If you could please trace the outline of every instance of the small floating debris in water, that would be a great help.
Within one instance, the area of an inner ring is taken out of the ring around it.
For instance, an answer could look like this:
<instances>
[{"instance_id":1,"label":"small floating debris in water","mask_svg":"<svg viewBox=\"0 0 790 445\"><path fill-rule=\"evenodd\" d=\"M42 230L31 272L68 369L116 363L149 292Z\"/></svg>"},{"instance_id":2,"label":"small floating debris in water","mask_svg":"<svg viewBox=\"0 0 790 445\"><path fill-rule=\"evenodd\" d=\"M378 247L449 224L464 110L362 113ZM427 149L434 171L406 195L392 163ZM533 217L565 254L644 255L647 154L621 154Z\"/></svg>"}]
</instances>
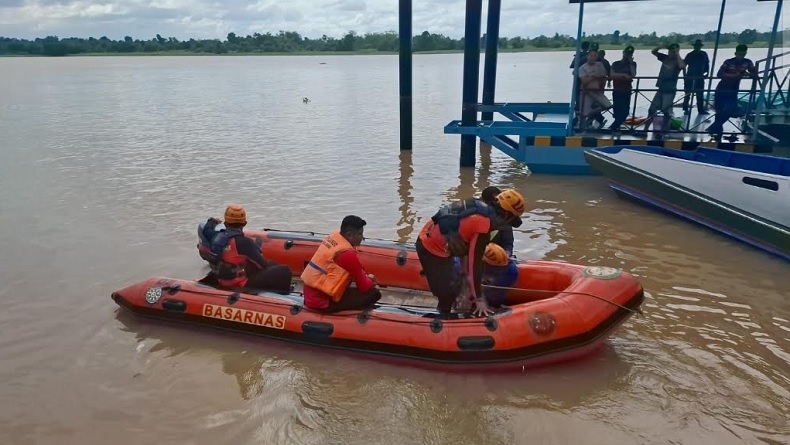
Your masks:
<instances>
[{"instance_id":1,"label":"small floating debris in water","mask_svg":"<svg viewBox=\"0 0 790 445\"><path fill-rule=\"evenodd\" d=\"M326 62L321 62L318 64L325 65L326 65Z\"/></svg>"},{"instance_id":2,"label":"small floating debris in water","mask_svg":"<svg viewBox=\"0 0 790 445\"><path fill-rule=\"evenodd\" d=\"M303 98L303 103L307 103L310 102L310 99L306 97Z\"/></svg>"}]
</instances>

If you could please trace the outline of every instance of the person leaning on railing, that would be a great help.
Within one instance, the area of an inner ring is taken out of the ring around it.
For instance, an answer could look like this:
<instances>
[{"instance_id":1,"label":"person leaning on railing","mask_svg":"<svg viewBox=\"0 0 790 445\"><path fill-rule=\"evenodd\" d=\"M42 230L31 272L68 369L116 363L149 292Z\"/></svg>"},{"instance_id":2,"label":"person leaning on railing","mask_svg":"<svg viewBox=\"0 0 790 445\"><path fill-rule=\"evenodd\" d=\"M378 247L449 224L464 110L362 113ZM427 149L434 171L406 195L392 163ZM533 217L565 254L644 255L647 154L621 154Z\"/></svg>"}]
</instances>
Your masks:
<instances>
[{"instance_id":1,"label":"person leaning on railing","mask_svg":"<svg viewBox=\"0 0 790 445\"><path fill-rule=\"evenodd\" d=\"M632 80L636 77L637 65L633 59L634 47L629 45L624 48L622 59L614 62L611 68L611 76L613 83L612 99L613 103L613 113L614 121L609 128L612 131L618 131L628 116L630 106L632 90Z\"/></svg>"},{"instance_id":2,"label":"person leaning on railing","mask_svg":"<svg viewBox=\"0 0 790 445\"><path fill-rule=\"evenodd\" d=\"M735 57L725 60L717 72L717 76L720 80L716 87L714 103L716 114L714 122L705 130L714 137L721 137L723 133L723 125L728 119L739 115L740 111L738 105L738 92L740 88L741 79L745 77L751 77L756 78L758 74L754 63L749 59L745 57L748 49L747 45L741 44L735 48Z\"/></svg>"}]
</instances>

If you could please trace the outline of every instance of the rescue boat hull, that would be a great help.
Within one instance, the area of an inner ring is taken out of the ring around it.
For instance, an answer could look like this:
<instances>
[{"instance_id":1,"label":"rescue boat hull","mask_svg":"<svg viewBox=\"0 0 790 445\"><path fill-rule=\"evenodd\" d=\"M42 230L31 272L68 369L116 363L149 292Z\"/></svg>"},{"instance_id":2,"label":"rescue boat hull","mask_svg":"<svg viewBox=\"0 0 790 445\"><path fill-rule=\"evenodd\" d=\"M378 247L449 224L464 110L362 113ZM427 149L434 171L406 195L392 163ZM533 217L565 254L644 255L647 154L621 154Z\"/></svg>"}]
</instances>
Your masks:
<instances>
[{"instance_id":1,"label":"rescue boat hull","mask_svg":"<svg viewBox=\"0 0 790 445\"><path fill-rule=\"evenodd\" d=\"M545 261L517 261L519 276L514 290L508 292L507 305L486 318L439 319L435 307L379 304L369 310L323 314L304 307L302 295L296 292L285 294L263 291L246 293L216 288L200 282L163 277L152 278L114 292L111 297L119 306L141 316L200 325L267 337L285 341L364 354L377 360L426 368L466 372L489 371L516 371L580 358L598 349L622 323L639 310L644 298L642 286L633 276L619 269ZM427 291L427 285L413 247L394 243L366 241L358 250L366 271L375 275L382 286ZM300 274L324 237L317 234L261 230L244 232L257 241L266 258L288 266L295 277Z\"/></svg>"},{"instance_id":2,"label":"rescue boat hull","mask_svg":"<svg viewBox=\"0 0 790 445\"><path fill-rule=\"evenodd\" d=\"M573 360L590 354L602 346L619 325L626 321L631 314L627 309L617 309L602 323L591 330L572 336L558 336L553 333L538 334L529 328L529 317L523 308L504 308L487 318L440 320L433 308L380 304L370 310L323 314L303 308L301 295L294 293L284 295L270 292L245 294L219 290L191 281L160 277L150 279L113 293L112 298L122 308L136 315L159 320L249 334L326 349L330 348L392 364L413 366L425 369L459 372L511 372ZM520 346L514 349L500 349L497 343L507 343L521 336ZM636 309L641 304L643 297L641 291L623 308ZM153 295L160 294L158 301Z\"/></svg>"}]
</instances>

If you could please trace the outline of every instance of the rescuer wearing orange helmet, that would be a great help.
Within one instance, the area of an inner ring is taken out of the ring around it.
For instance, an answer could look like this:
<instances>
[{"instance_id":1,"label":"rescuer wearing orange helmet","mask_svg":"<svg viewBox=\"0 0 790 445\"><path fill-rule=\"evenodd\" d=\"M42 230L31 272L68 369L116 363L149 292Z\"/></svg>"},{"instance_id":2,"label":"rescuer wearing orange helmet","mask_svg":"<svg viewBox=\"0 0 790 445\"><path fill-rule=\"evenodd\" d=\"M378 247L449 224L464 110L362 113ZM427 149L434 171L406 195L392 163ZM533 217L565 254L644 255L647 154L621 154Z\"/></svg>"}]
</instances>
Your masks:
<instances>
[{"instance_id":1,"label":"rescuer wearing orange helmet","mask_svg":"<svg viewBox=\"0 0 790 445\"><path fill-rule=\"evenodd\" d=\"M518 269L517 265L507 253L504 248L494 242L487 244L484 254L483 260L484 264L483 277L482 281L484 285L495 286L486 288L483 293L487 303L492 307L497 308L507 303L507 298L508 288L514 287L518 278Z\"/></svg>"},{"instance_id":2,"label":"rescuer wearing orange helmet","mask_svg":"<svg viewBox=\"0 0 790 445\"><path fill-rule=\"evenodd\" d=\"M463 286L462 277L468 279L471 296L475 303L474 315L488 315L492 313L481 291L484 251L490 239L489 231L507 224L512 225L525 210L526 203L523 197L517 191L510 189L498 194L494 203L490 206L480 200L474 199L458 201L442 207L421 230L416 245L416 250L431 291L439 300L437 307L442 318L451 318L452 307ZM461 257L461 278L456 271L454 257Z\"/></svg>"},{"instance_id":3,"label":"rescuer wearing orange helmet","mask_svg":"<svg viewBox=\"0 0 790 445\"><path fill-rule=\"evenodd\" d=\"M490 235L490 241L499 245L504 249L509 257L513 256L514 246L514 241L513 228L519 228L522 224L522 219L519 217L513 219L510 223L500 224L500 226L491 230ZM483 189L481 193L481 200L490 206L494 206L498 195L502 192L497 186L490 186Z\"/></svg>"},{"instance_id":4,"label":"rescuer wearing orange helmet","mask_svg":"<svg viewBox=\"0 0 790 445\"><path fill-rule=\"evenodd\" d=\"M266 260L263 256L260 249L253 240L244 235L243 230L247 223L246 212L242 206L237 204L229 204L226 209L224 215L224 221L225 229L213 234L210 243L209 262L220 286L230 288L243 288L269 290L280 292L289 292L291 288L291 273L288 267Z\"/></svg>"}]
</instances>

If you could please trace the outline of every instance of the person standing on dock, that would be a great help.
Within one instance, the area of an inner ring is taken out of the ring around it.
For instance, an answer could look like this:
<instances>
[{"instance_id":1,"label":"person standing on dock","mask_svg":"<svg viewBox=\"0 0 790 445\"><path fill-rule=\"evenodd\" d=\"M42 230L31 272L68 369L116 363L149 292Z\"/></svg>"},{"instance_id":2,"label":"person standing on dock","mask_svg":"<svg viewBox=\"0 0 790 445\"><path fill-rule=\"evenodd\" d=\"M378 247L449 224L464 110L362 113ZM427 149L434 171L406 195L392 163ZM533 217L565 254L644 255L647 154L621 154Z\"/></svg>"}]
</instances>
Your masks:
<instances>
[{"instance_id":1,"label":"person standing on dock","mask_svg":"<svg viewBox=\"0 0 790 445\"><path fill-rule=\"evenodd\" d=\"M613 100L613 113L614 121L608 129L614 132L618 131L628 116L631 102L632 88L632 81L636 77L637 69L637 64L633 59L634 47L629 45L624 48L622 59L614 62L611 68L611 75L613 83L612 102Z\"/></svg>"},{"instance_id":2,"label":"person standing on dock","mask_svg":"<svg viewBox=\"0 0 790 445\"><path fill-rule=\"evenodd\" d=\"M716 113L714 123L709 126L706 131L714 137L719 138L723 135L723 125L732 117L738 116L740 112L738 104L738 95L741 79L748 77L756 78L758 74L757 70L753 62L749 59L745 57L748 49L747 45L741 44L735 48L735 57L725 60L717 72L717 76L720 80L716 87L714 103Z\"/></svg>"},{"instance_id":3,"label":"person standing on dock","mask_svg":"<svg viewBox=\"0 0 790 445\"><path fill-rule=\"evenodd\" d=\"M586 63L589 52L594 51L599 52L599 45L595 42L583 41L581 45L580 51L575 54L570 65L573 74L578 80L579 74L579 69ZM574 126L578 125L581 114L583 99L581 90L582 86L581 81L577 81L576 88L576 95L577 99L575 105L575 112L577 117L574 121ZM603 126L605 120L602 114L599 112L593 115L593 119ZM577 62L579 65L578 69L576 66Z\"/></svg>"},{"instance_id":4,"label":"person standing on dock","mask_svg":"<svg viewBox=\"0 0 790 445\"><path fill-rule=\"evenodd\" d=\"M475 306L473 316L486 316L492 313L481 291L483 266L482 261L486 247L489 242L491 228L512 223L525 211L526 203L521 194L511 189L498 194L494 206L489 206L479 200L473 199L451 203L442 207L423 227L416 242L416 250L431 293L438 298L438 310L441 318L449 319L454 304L464 285L464 281L468 282L468 288ZM461 258L461 275L456 273L455 257Z\"/></svg>"},{"instance_id":5,"label":"person standing on dock","mask_svg":"<svg viewBox=\"0 0 790 445\"><path fill-rule=\"evenodd\" d=\"M569 68L573 70L573 74L576 75L577 73L576 68L577 59L580 66L586 61L586 55L589 50L590 45L590 41L583 41L580 46L580 51L575 54L570 64Z\"/></svg>"},{"instance_id":6,"label":"person standing on dock","mask_svg":"<svg viewBox=\"0 0 790 445\"><path fill-rule=\"evenodd\" d=\"M648 113L651 118L660 111L667 121L671 117L674 100L677 90L677 84L680 72L686 67L686 63L680 56L678 43L672 43L667 46L668 54L660 53L661 47L654 48L651 52L662 63L656 84L658 89L649 107Z\"/></svg>"},{"instance_id":7,"label":"person standing on dock","mask_svg":"<svg viewBox=\"0 0 790 445\"><path fill-rule=\"evenodd\" d=\"M601 127L605 121L601 112L611 108L612 104L606 96L604 92L608 77L605 66L598 60L599 52L591 50L587 55L587 62L579 68L579 79L581 87L581 111L583 119L581 125L583 129L588 125L590 120L598 122Z\"/></svg>"},{"instance_id":8,"label":"person standing on dock","mask_svg":"<svg viewBox=\"0 0 790 445\"><path fill-rule=\"evenodd\" d=\"M694 49L685 56L686 69L684 73L684 90L685 94L683 104L683 109L687 114L690 110L689 103L693 94L696 98L698 113L701 115L707 115L706 104L704 98L704 82L710 71L710 61L707 53L701 49L704 44L699 38L693 44Z\"/></svg>"},{"instance_id":9,"label":"person standing on dock","mask_svg":"<svg viewBox=\"0 0 790 445\"><path fill-rule=\"evenodd\" d=\"M364 228L366 221L355 215L348 215L342 220L340 230L332 233L324 239L305 268L301 276L304 283L304 303L306 307L320 312L331 313L346 310L361 310L372 306L382 297L381 292L376 285L373 276L366 274L356 250L364 239ZM357 287L351 286L352 280Z\"/></svg>"}]
</instances>

